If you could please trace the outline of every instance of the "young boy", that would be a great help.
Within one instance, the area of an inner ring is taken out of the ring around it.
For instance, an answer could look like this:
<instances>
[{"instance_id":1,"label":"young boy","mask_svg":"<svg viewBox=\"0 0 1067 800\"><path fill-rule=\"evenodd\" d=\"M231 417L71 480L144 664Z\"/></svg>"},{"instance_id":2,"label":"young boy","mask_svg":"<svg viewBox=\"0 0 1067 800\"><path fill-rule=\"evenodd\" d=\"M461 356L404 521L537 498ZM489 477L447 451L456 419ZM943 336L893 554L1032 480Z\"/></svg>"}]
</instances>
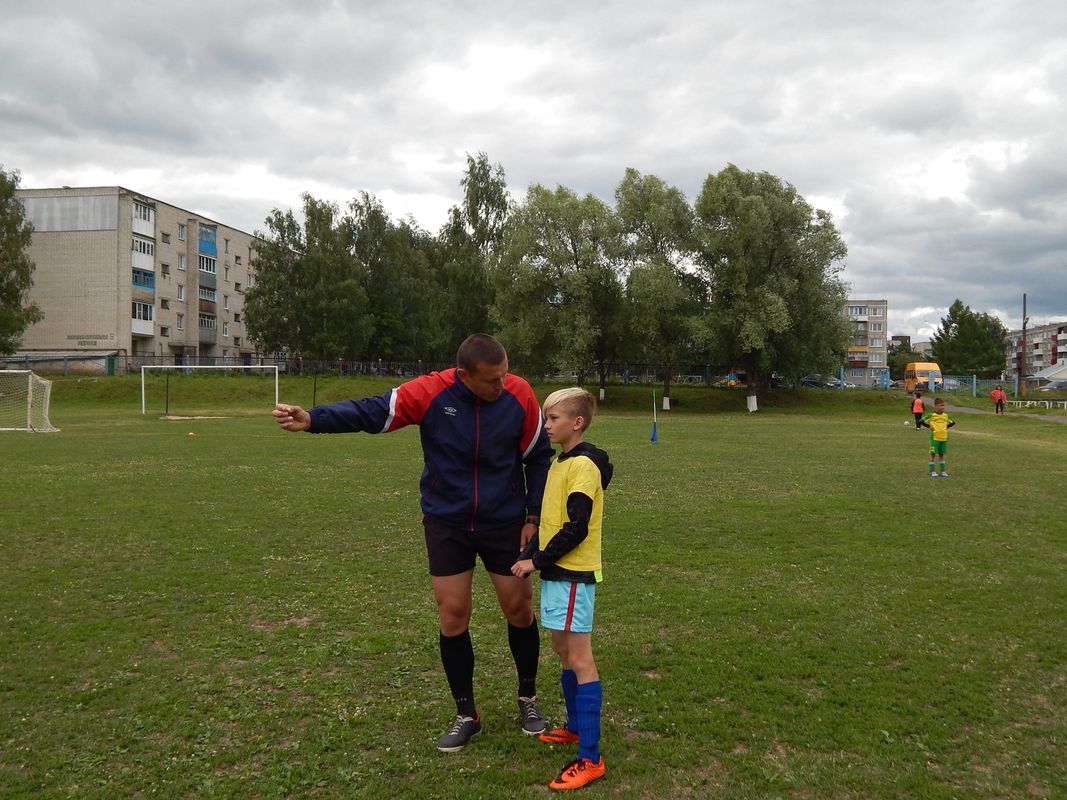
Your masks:
<instances>
[{"instance_id":1,"label":"young boy","mask_svg":"<svg viewBox=\"0 0 1067 800\"><path fill-rule=\"evenodd\" d=\"M915 391L911 406L911 409L914 416L916 429L921 431L922 423L922 419L925 412L924 401L923 403L921 392Z\"/></svg>"},{"instance_id":2,"label":"young boy","mask_svg":"<svg viewBox=\"0 0 1067 800\"><path fill-rule=\"evenodd\" d=\"M931 477L949 477L945 461L948 439L948 429L956 424L954 420L945 413L945 404L942 398L934 398L934 411L923 416L920 424L930 429L930 455L929 468ZM940 473L934 468L939 457L940 461Z\"/></svg>"},{"instance_id":3,"label":"young boy","mask_svg":"<svg viewBox=\"0 0 1067 800\"><path fill-rule=\"evenodd\" d=\"M541 741L558 744L579 743L578 757L564 768L548 786L555 790L578 789L604 776L605 768L599 747L602 688L590 645L596 585L601 579L601 533L604 491L612 478L613 468L606 453L584 440L584 433L591 423L596 404L592 394L578 387L555 391L544 400L545 429L551 442L561 446L561 452L550 468L541 509L539 533L529 543L511 569L514 575L524 577L539 569L542 625L552 631L552 645L561 658L561 684L568 717L566 726L540 734Z\"/></svg>"}]
</instances>

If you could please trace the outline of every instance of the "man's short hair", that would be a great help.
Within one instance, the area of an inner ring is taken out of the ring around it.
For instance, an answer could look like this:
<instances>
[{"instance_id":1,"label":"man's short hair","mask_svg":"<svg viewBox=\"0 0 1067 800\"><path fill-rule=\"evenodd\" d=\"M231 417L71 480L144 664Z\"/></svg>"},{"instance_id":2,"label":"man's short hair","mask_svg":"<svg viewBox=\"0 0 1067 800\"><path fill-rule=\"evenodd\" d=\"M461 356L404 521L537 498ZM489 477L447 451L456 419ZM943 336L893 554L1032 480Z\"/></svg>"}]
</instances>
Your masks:
<instances>
[{"instance_id":1,"label":"man's short hair","mask_svg":"<svg viewBox=\"0 0 1067 800\"><path fill-rule=\"evenodd\" d=\"M944 403L943 399L939 397L937 397L933 400L935 405Z\"/></svg>"},{"instance_id":2,"label":"man's short hair","mask_svg":"<svg viewBox=\"0 0 1067 800\"><path fill-rule=\"evenodd\" d=\"M546 397L542 407L544 414L554 407L561 407L573 417L582 416L586 422L582 429L586 430L591 423L596 410L596 401L592 394L580 387L572 387L555 391Z\"/></svg>"},{"instance_id":3,"label":"man's short hair","mask_svg":"<svg viewBox=\"0 0 1067 800\"><path fill-rule=\"evenodd\" d=\"M471 335L461 343L457 351L456 360L457 366L467 372L475 372L479 364L497 365L502 363L507 357L506 351L501 343L491 335L480 333Z\"/></svg>"}]
</instances>

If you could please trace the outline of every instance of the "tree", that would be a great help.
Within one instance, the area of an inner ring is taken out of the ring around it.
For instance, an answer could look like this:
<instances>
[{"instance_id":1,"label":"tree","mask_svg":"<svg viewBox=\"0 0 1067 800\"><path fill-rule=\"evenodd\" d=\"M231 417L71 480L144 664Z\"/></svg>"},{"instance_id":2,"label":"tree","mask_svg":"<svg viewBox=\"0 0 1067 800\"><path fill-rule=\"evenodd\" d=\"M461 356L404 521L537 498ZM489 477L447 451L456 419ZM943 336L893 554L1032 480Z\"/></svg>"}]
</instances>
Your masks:
<instances>
[{"instance_id":1,"label":"tree","mask_svg":"<svg viewBox=\"0 0 1067 800\"><path fill-rule=\"evenodd\" d=\"M696 204L700 263L711 287L711 311L704 321L720 359L740 365L746 373L749 397L754 397L761 377L775 371L795 375L843 360L851 330L842 312L847 289L837 276L847 250L828 213L812 209L791 185L766 172L744 171L732 164L707 178Z\"/></svg>"},{"instance_id":2,"label":"tree","mask_svg":"<svg viewBox=\"0 0 1067 800\"><path fill-rule=\"evenodd\" d=\"M543 373L560 364L577 369L579 382L584 382L586 375L596 369L604 383L608 360L613 351L614 323L622 307L622 287L617 273L618 228L612 209L592 195L581 197L561 185L554 192L535 184L514 212L505 233L500 259L493 272L496 301L490 313L501 337L527 368Z\"/></svg>"},{"instance_id":3,"label":"tree","mask_svg":"<svg viewBox=\"0 0 1067 800\"><path fill-rule=\"evenodd\" d=\"M489 310L494 300L490 271L498 258L511 206L503 168L499 165L491 165L486 154L481 151L475 158L467 154L467 169L460 183L464 192L463 203L452 208L430 256L441 292L434 299L431 309L431 349L437 357L452 356L458 343L471 333L489 330L491 326Z\"/></svg>"},{"instance_id":4,"label":"tree","mask_svg":"<svg viewBox=\"0 0 1067 800\"><path fill-rule=\"evenodd\" d=\"M654 175L643 176L636 169L628 168L615 192L617 213L623 236L622 258L628 273L626 281L629 312L627 328L630 336L620 336L620 343L630 339L641 352L660 367L664 399L669 400L671 383L678 364L693 355L700 331L695 321L703 311L706 293L702 280L691 272L693 249L693 213L683 193Z\"/></svg>"},{"instance_id":5,"label":"tree","mask_svg":"<svg viewBox=\"0 0 1067 800\"><path fill-rule=\"evenodd\" d=\"M1003 349L1007 331L999 319L988 314L975 312L956 298L932 339L933 352L944 374L973 374L983 378L996 378L1003 372L1005 363Z\"/></svg>"},{"instance_id":6,"label":"tree","mask_svg":"<svg viewBox=\"0 0 1067 800\"><path fill-rule=\"evenodd\" d=\"M362 356L373 329L373 318L369 315L363 268L351 250L351 230L339 222L337 205L303 194L303 230L290 212L283 213L276 209L266 218L267 233L257 233L256 264L257 282L245 295L245 315L250 336L268 351L285 350L297 357L321 359L352 359Z\"/></svg>"},{"instance_id":7,"label":"tree","mask_svg":"<svg viewBox=\"0 0 1067 800\"><path fill-rule=\"evenodd\" d=\"M34 263L25 253L31 242L33 224L25 218L25 209L14 193L20 184L20 174L16 171L6 172L0 164L0 354L12 353L18 348L25 330L31 325L44 318L37 304L27 302L27 296L33 284Z\"/></svg>"}]
</instances>

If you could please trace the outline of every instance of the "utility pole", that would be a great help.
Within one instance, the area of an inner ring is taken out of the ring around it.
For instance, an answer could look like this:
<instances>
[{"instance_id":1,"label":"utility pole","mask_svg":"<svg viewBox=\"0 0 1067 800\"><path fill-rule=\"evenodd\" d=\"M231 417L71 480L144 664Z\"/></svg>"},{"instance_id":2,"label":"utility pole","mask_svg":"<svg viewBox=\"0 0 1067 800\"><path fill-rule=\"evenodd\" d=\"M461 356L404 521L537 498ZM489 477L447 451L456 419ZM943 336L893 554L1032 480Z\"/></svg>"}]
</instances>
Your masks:
<instances>
[{"instance_id":1,"label":"utility pole","mask_svg":"<svg viewBox=\"0 0 1067 800\"><path fill-rule=\"evenodd\" d=\"M1025 397L1027 393L1026 378L1027 343L1026 334L1028 321L1027 310L1027 295L1024 291L1023 296L1022 330L1021 345L1021 350L1019 366L1019 385L1020 397Z\"/></svg>"}]
</instances>

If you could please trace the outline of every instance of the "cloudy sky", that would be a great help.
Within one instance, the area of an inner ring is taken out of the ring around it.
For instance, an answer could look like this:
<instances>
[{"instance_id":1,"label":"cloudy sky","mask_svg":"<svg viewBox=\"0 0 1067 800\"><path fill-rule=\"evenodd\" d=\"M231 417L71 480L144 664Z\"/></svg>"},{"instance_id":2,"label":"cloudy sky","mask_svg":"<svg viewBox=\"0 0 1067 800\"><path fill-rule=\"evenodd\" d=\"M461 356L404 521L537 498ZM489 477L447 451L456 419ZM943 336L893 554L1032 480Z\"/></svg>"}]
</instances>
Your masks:
<instances>
[{"instance_id":1,"label":"cloudy sky","mask_svg":"<svg viewBox=\"0 0 1067 800\"><path fill-rule=\"evenodd\" d=\"M891 332L928 338L955 297L1018 328L1026 291L1031 325L1067 319L1067 3L1057 0L967 2L834 0L544 2L327 2L319 0L84 2L0 0L0 165L21 171L23 187L121 185L245 230L258 231L272 208L299 208L301 192L344 204L363 189L377 196L395 217L410 217L435 232L458 199L466 154L482 152L504 167L513 196L520 199L530 184L562 185L609 201L627 166L659 176L695 199L704 179L728 163L781 176L815 206L831 211L850 249L843 274L856 298L888 298Z\"/></svg>"}]
</instances>

